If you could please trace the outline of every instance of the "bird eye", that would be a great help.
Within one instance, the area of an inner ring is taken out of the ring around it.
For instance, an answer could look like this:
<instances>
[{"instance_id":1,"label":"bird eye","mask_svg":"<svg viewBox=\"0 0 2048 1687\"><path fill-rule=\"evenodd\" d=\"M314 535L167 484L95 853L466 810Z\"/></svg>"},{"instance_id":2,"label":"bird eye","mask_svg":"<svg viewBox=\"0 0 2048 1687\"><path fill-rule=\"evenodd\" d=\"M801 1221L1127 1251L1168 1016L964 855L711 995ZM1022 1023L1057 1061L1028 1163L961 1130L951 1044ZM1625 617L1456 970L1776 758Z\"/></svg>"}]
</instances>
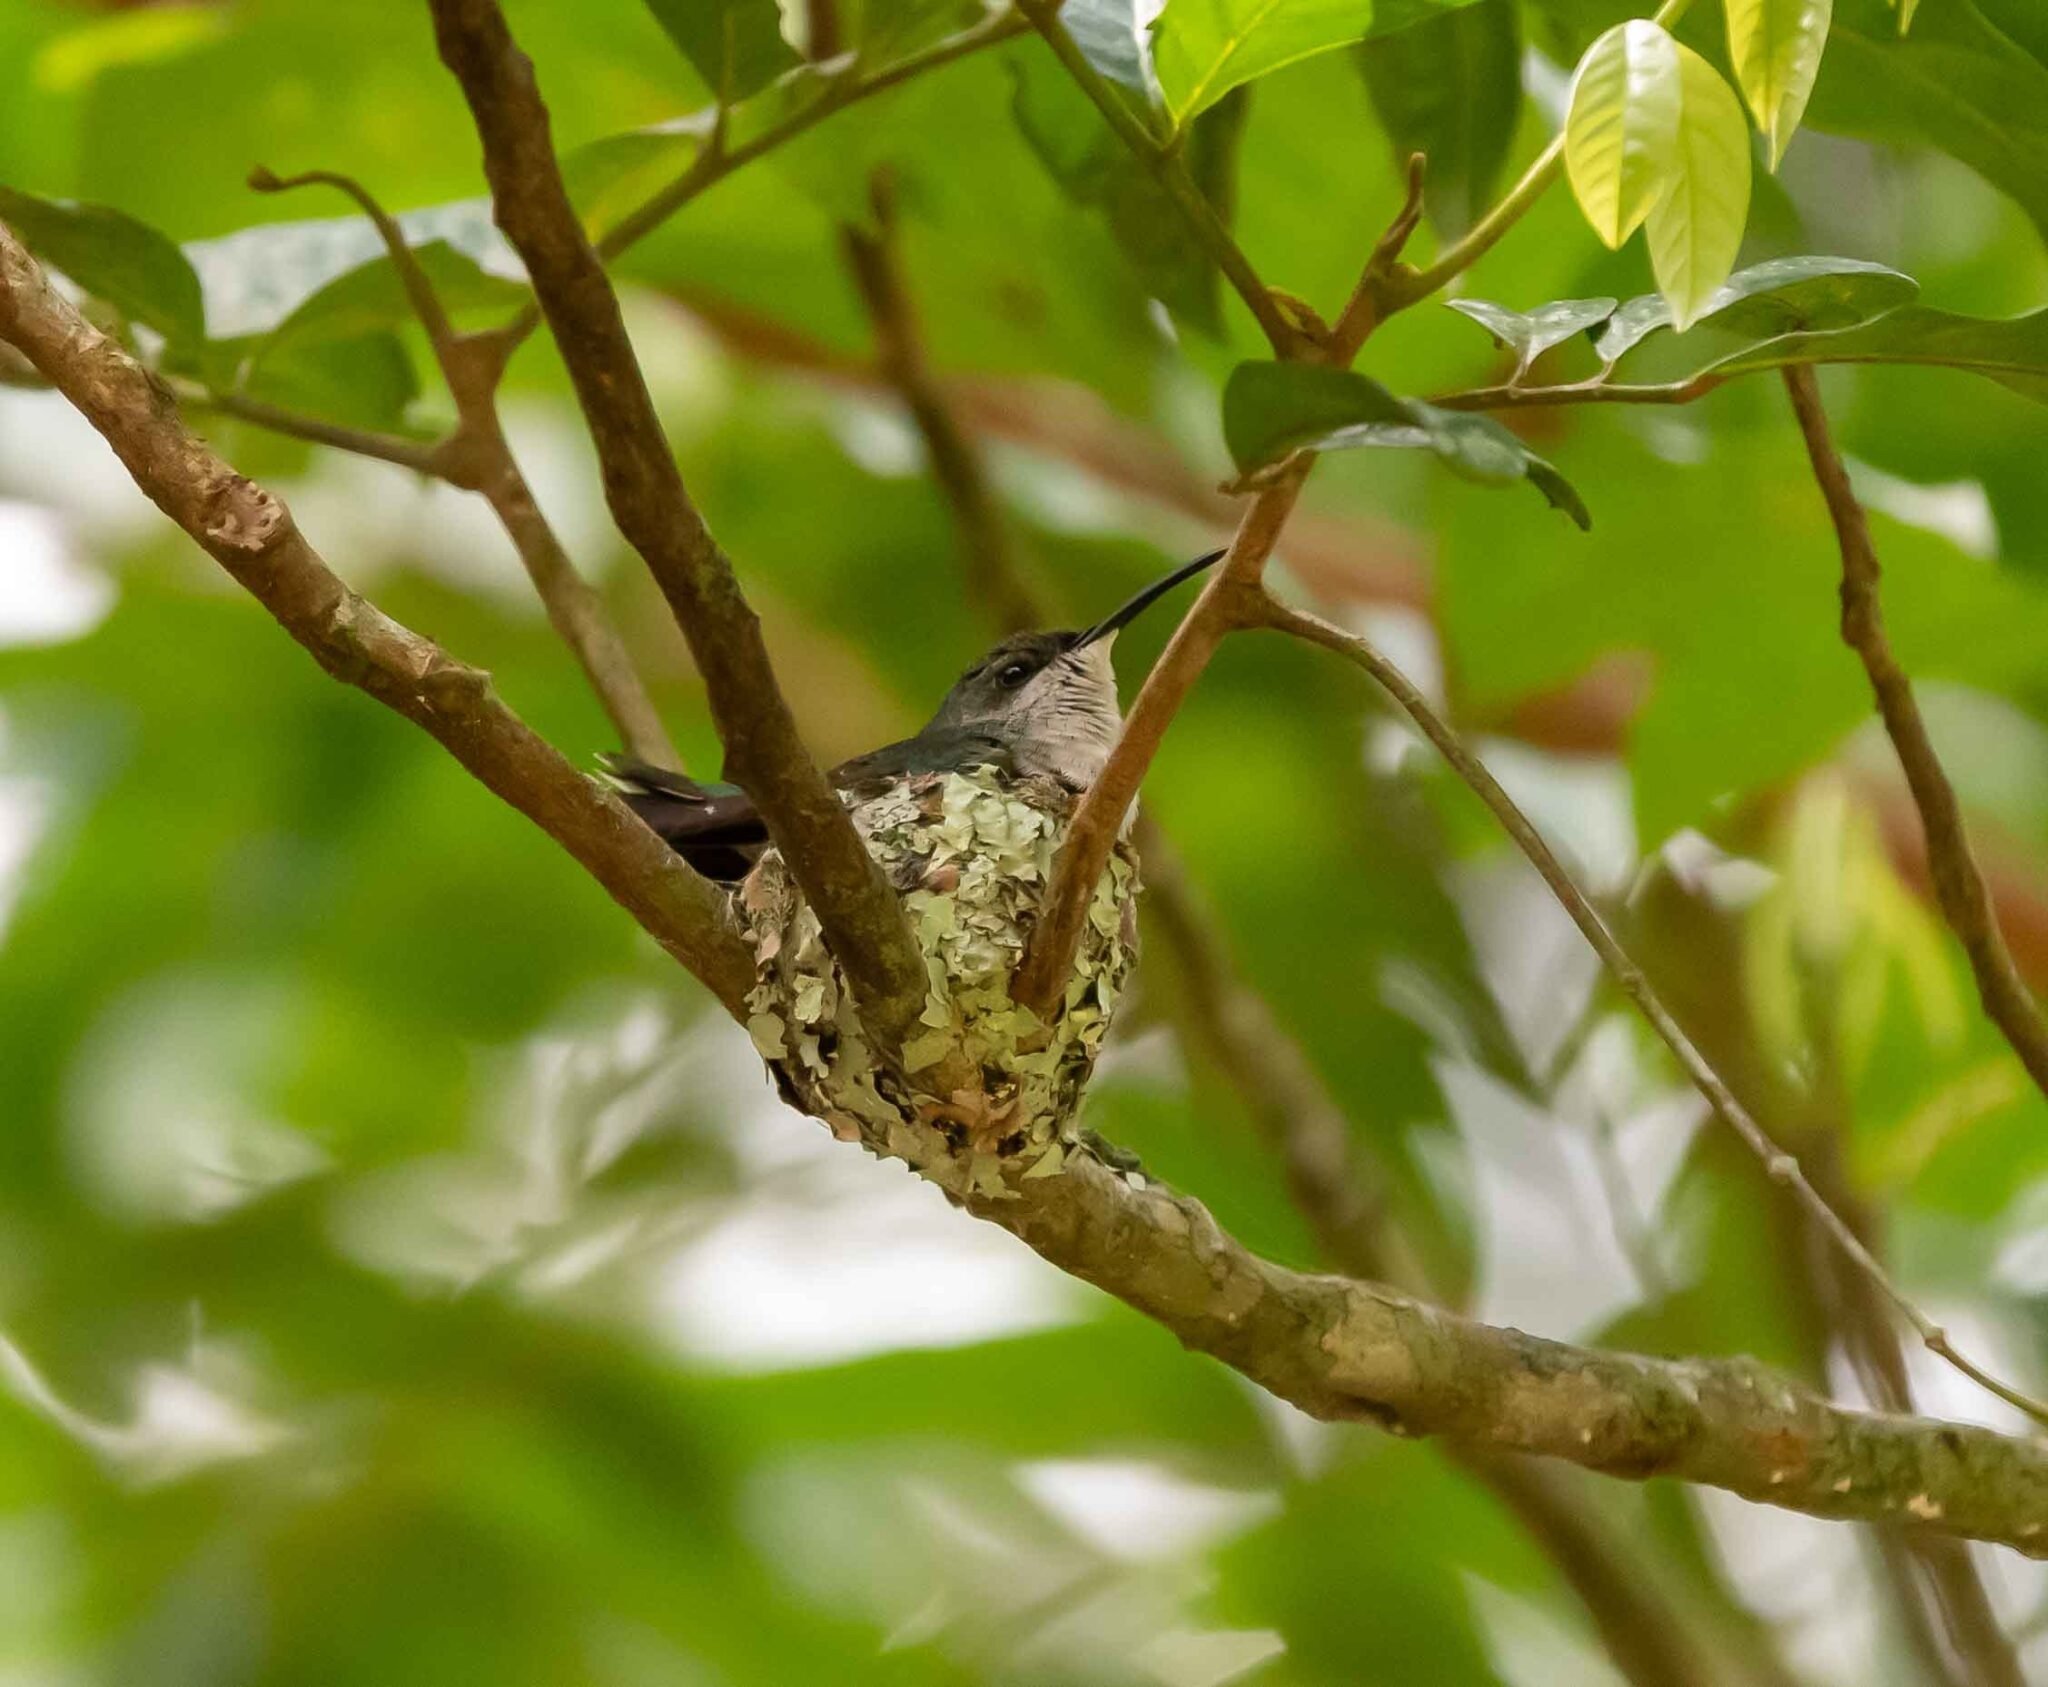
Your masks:
<instances>
[{"instance_id":1,"label":"bird eye","mask_svg":"<svg viewBox=\"0 0 2048 1687\"><path fill-rule=\"evenodd\" d=\"M1021 661L1012 661L999 670L996 676L997 684L1005 689L1015 689L1023 684L1030 674L1031 670L1029 664Z\"/></svg>"}]
</instances>

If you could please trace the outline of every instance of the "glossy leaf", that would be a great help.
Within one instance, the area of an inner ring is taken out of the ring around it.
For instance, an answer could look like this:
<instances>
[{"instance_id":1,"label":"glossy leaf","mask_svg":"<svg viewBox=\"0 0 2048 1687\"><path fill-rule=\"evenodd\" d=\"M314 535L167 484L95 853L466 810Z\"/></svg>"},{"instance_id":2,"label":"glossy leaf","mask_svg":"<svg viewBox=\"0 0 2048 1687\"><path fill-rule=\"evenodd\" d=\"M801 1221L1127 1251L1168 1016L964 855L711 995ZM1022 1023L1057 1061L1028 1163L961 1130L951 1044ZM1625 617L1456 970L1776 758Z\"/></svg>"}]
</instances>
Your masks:
<instances>
[{"instance_id":1,"label":"glossy leaf","mask_svg":"<svg viewBox=\"0 0 2048 1687\"><path fill-rule=\"evenodd\" d=\"M1236 87L1300 60L1388 30L1408 27L1468 0L1406 0L1405 5L1384 0L1168 0L1153 27L1152 58L1167 110L1177 127Z\"/></svg>"},{"instance_id":2,"label":"glossy leaf","mask_svg":"<svg viewBox=\"0 0 2048 1687\"><path fill-rule=\"evenodd\" d=\"M1678 44L1657 24L1640 18L1615 27L1596 40L1580 60L1571 88L1565 124L1566 166L1573 193L1592 228L1609 247L1617 248L1637 229L1668 190L1676 154L1683 98Z\"/></svg>"},{"instance_id":3,"label":"glossy leaf","mask_svg":"<svg viewBox=\"0 0 2048 1687\"><path fill-rule=\"evenodd\" d=\"M185 255L167 236L133 217L110 207L46 198L0 186L0 216L41 259L65 273L82 290L102 300L129 319L149 326L175 347L190 346L204 337L206 326L200 283Z\"/></svg>"},{"instance_id":4,"label":"glossy leaf","mask_svg":"<svg viewBox=\"0 0 2048 1687\"><path fill-rule=\"evenodd\" d=\"M209 329L215 338L230 339L275 330L330 285L362 268L387 264L383 243L367 218L358 216L261 225L215 240L187 245L185 254L199 274L205 291ZM523 284L524 269L492 223L488 201L468 200L397 213L396 221L416 248L442 243L448 256L434 260L451 280L456 269L482 290L487 278Z\"/></svg>"},{"instance_id":5,"label":"glossy leaf","mask_svg":"<svg viewBox=\"0 0 2048 1687\"><path fill-rule=\"evenodd\" d=\"M1978 318L1913 305L1893 312L1863 326L1829 333L1794 333L1773 338L1716 360L1707 367L1715 373L1731 374L1809 362L1889 363L1946 367L1980 374L2036 401L2048 403L2048 309L2009 319Z\"/></svg>"},{"instance_id":6,"label":"glossy leaf","mask_svg":"<svg viewBox=\"0 0 2048 1687\"><path fill-rule=\"evenodd\" d=\"M1511 146L1521 107L1521 30L1516 0L1480 0L1362 43L1355 51L1375 110L1393 144L1397 161L1419 151L1427 157L1425 208L1431 220L1447 237L1461 235L1491 203Z\"/></svg>"},{"instance_id":7,"label":"glossy leaf","mask_svg":"<svg viewBox=\"0 0 2048 1687\"><path fill-rule=\"evenodd\" d=\"M1729 47L1736 80L1766 142L1768 161L1774 170L1800 120L1818 75L1832 17L1833 0L1724 0Z\"/></svg>"},{"instance_id":8,"label":"glossy leaf","mask_svg":"<svg viewBox=\"0 0 2048 1687\"><path fill-rule=\"evenodd\" d=\"M1608 321L1618 307L1613 297L1556 301L1523 313L1480 299L1454 299L1447 302L1449 308L1484 326L1499 344L1516 353L1518 378L1544 352Z\"/></svg>"},{"instance_id":9,"label":"glossy leaf","mask_svg":"<svg viewBox=\"0 0 2048 1687\"><path fill-rule=\"evenodd\" d=\"M1234 368L1224 391L1223 416L1225 440L1240 471L1249 472L1280 460L1294 450L1328 451L1364 447L1430 450L1459 476L1482 484L1501 485L1527 479L1583 529L1591 524L1584 502L1558 471L1490 417L1446 411L1418 400L1399 397L1368 377L1352 372L1299 363L1247 362Z\"/></svg>"},{"instance_id":10,"label":"glossy leaf","mask_svg":"<svg viewBox=\"0 0 2048 1687\"><path fill-rule=\"evenodd\" d=\"M1152 171L1135 158L1058 65L1028 59L1010 66L1014 81L1012 111L1020 132L1065 194L1101 216L1140 284L1182 321L1210 336L1221 332L1220 281L1212 261ZM1229 187L1234 139L1243 116L1228 99L1197 119L1190 132L1188 154L1191 169L1200 167L1212 196Z\"/></svg>"},{"instance_id":11,"label":"glossy leaf","mask_svg":"<svg viewBox=\"0 0 2048 1687\"><path fill-rule=\"evenodd\" d=\"M1915 300L1920 290L1914 279L1886 266L1857 259L1805 256L1770 260L1735 273L1711 296L1695 321L1763 338L1804 331L1831 331L1868 322ZM1594 342L1602 361L1612 364L1654 332L1675 325L1670 305L1661 295L1643 295L1616 308Z\"/></svg>"},{"instance_id":12,"label":"glossy leaf","mask_svg":"<svg viewBox=\"0 0 2048 1687\"><path fill-rule=\"evenodd\" d=\"M1680 330L1694 322L1733 269L1747 220L1751 168L1748 126L1734 93L1710 63L1682 45L1677 48L1680 95L1678 124L1660 195L1650 209L1645 225L1654 274Z\"/></svg>"},{"instance_id":13,"label":"glossy leaf","mask_svg":"<svg viewBox=\"0 0 2048 1687\"><path fill-rule=\"evenodd\" d=\"M2027 47L2015 20L2040 13L2028 0L1990 15L1979 0L1945 0L1914 19L1910 35L1902 35L1898 15L1879 0L1837 0L1826 59L1807 112L1807 125L1890 145L1930 146L1954 156L2014 199L2041 229L2048 229L2048 62Z\"/></svg>"},{"instance_id":14,"label":"glossy leaf","mask_svg":"<svg viewBox=\"0 0 2048 1687\"><path fill-rule=\"evenodd\" d=\"M1149 63L1149 38L1139 22L1133 0L1066 0L1059 13L1060 21L1092 66L1113 82L1147 96L1152 86Z\"/></svg>"},{"instance_id":15,"label":"glossy leaf","mask_svg":"<svg viewBox=\"0 0 2048 1687\"><path fill-rule=\"evenodd\" d=\"M780 16L774 0L644 0L651 13L697 71L715 98L728 105L744 99L802 61L780 32Z\"/></svg>"}]
</instances>

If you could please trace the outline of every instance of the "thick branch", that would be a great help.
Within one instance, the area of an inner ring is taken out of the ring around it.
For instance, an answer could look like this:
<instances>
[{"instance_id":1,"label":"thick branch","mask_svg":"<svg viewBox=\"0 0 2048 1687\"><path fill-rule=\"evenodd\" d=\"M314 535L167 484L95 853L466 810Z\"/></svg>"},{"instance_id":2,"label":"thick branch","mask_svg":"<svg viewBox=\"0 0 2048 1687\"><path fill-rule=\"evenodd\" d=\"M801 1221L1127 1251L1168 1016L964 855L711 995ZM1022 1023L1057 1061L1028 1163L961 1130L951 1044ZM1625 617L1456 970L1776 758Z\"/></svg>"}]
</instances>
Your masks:
<instances>
[{"instance_id":1,"label":"thick branch","mask_svg":"<svg viewBox=\"0 0 2048 1687\"><path fill-rule=\"evenodd\" d=\"M1971 851L1957 795L1937 755L1906 674L1893 653L1884 627L1880 594L1881 569L1863 510L1831 438L1814 373L1807 367L1789 367L1782 372L1814 472L1835 529L1841 553L1841 635L1863 665L1922 822L1930 871L1942 911L1966 952L1985 1011L2008 1040L2038 1087L2048 1094L2048 1022L2020 976L2000 931L1985 880Z\"/></svg>"},{"instance_id":2,"label":"thick branch","mask_svg":"<svg viewBox=\"0 0 2048 1687\"><path fill-rule=\"evenodd\" d=\"M1336 652L1364 669L1401 707L1499 821L1580 930L1622 992L1629 998L1709 1105L1759 1157L1771 1177L1789 1191L1847 1259L1874 1284L1929 1348L1989 1391L2043 1423L2048 1423L2048 1407L1993 1377L1955 1349L1944 1331L1903 1294L1849 1226L1816 1192L1795 1158L1773 1143L1672 1016L1642 970L1624 950L1540 834L1491 774L1402 672L1365 639L1267 597L1265 611L1269 625Z\"/></svg>"},{"instance_id":3,"label":"thick branch","mask_svg":"<svg viewBox=\"0 0 2048 1687\"><path fill-rule=\"evenodd\" d=\"M624 327L617 299L567 197L531 63L513 41L496 0L431 0L441 55L462 86L481 135L498 224L524 261L576 389L599 456L609 504L624 536L645 559L667 598L702 674L732 777L750 793L816 913L878 1036L896 1041L924 1008L926 973L896 897L855 831L838 797L805 750L770 663L758 621L680 478Z\"/></svg>"},{"instance_id":4,"label":"thick branch","mask_svg":"<svg viewBox=\"0 0 2048 1687\"><path fill-rule=\"evenodd\" d=\"M429 730L485 785L559 841L647 930L734 1010L752 983L751 956L727 923L721 893L685 866L599 784L572 767L495 696L487 676L388 618L345 586L304 539L281 502L235 472L184 426L168 393L149 373L56 293L26 250L0 224L0 336L15 346L107 439L142 490L261 602L326 669Z\"/></svg>"},{"instance_id":5,"label":"thick branch","mask_svg":"<svg viewBox=\"0 0 2048 1687\"><path fill-rule=\"evenodd\" d=\"M1967 1424L1861 1413L1832 1405L1751 1360L1673 1361L1587 1349L1474 1322L1367 1283L1291 1272L1249 1254L1198 1202L1151 1184L1141 1189L1088 1155L1071 1156L1061 1176L1023 1182L1007 1198L967 1197L969 1210L1013 1233L1056 1266L1107 1291L1162 1324L1188 1347L1215 1357L1315 1417L1372 1423L1399 1434L1436 1434L1463 1446L1551 1456L1627 1480L1663 1476L1727 1489L1750 1499L1823 1517L1891 1520L2048 1556L2048 1447Z\"/></svg>"}]
</instances>

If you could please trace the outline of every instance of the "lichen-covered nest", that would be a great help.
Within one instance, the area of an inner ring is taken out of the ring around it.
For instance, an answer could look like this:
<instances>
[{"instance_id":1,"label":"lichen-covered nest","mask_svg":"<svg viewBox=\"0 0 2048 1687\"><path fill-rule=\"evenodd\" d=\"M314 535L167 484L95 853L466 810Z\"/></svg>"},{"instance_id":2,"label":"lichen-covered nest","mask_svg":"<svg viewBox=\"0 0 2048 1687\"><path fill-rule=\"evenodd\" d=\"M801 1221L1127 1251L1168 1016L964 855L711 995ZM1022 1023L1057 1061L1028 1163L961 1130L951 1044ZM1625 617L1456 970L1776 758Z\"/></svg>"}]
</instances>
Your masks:
<instances>
[{"instance_id":1,"label":"lichen-covered nest","mask_svg":"<svg viewBox=\"0 0 2048 1687\"><path fill-rule=\"evenodd\" d=\"M1074 1116L1135 958L1137 872L1135 855L1121 842L1094 894L1075 966L1056 1019L1050 1025L1009 1000L1008 983L1038 912L1074 798L1052 780L1012 780L986 767L972 772L920 775L852 806L854 823L900 893L926 960L931 985L920 1029L905 1043L899 1070L875 1059L842 973L827 949L820 924L777 852L766 853L737 891L738 907L760 979L749 998L749 1032L792 1104L824 1120L837 1135L902 1159L957 1192L1000 1193L1010 1179L1056 1174L1077 1138ZM945 1073L945 1094L927 1088Z\"/></svg>"}]
</instances>

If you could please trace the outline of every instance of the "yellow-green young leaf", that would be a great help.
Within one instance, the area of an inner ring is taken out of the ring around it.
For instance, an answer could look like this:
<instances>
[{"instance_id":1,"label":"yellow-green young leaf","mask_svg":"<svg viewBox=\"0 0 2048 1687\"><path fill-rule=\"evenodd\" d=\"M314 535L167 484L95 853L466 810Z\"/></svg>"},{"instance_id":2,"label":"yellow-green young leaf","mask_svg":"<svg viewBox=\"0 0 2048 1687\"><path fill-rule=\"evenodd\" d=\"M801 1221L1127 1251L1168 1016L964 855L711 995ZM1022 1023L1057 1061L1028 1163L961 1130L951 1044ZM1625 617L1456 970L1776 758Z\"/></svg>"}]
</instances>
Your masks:
<instances>
[{"instance_id":1,"label":"yellow-green young leaf","mask_svg":"<svg viewBox=\"0 0 2048 1687\"><path fill-rule=\"evenodd\" d=\"M1899 22L1898 26L1900 37L1905 36L1909 30L1918 5L1918 0L1888 0L1898 14Z\"/></svg>"},{"instance_id":2,"label":"yellow-green young leaf","mask_svg":"<svg viewBox=\"0 0 2048 1687\"><path fill-rule=\"evenodd\" d=\"M1233 88L1300 59L1354 42L1367 35L1374 21L1375 0L1169 0L1153 29L1153 65L1170 115L1177 128Z\"/></svg>"},{"instance_id":3,"label":"yellow-green young leaf","mask_svg":"<svg viewBox=\"0 0 2048 1687\"><path fill-rule=\"evenodd\" d=\"M1831 21L1832 0L1724 0L1731 59L1737 81L1767 145L1770 164L1774 170L1803 113L1816 78Z\"/></svg>"},{"instance_id":4,"label":"yellow-green young leaf","mask_svg":"<svg viewBox=\"0 0 2048 1687\"><path fill-rule=\"evenodd\" d=\"M1618 247L1640 226L1664 192L1676 150L1680 108L1680 46L1665 30L1651 20L1635 19L1607 31L1586 50L1573 79L1565 124L1566 166L1573 191L1592 228L1609 247Z\"/></svg>"},{"instance_id":5,"label":"yellow-green young leaf","mask_svg":"<svg viewBox=\"0 0 2048 1687\"><path fill-rule=\"evenodd\" d=\"M1653 272L1679 331L1691 326L1732 271L1746 222L1751 180L1749 129L1736 96L1712 65L1690 49L1679 46L1680 94L1676 144L1657 199L1645 221Z\"/></svg>"}]
</instances>

